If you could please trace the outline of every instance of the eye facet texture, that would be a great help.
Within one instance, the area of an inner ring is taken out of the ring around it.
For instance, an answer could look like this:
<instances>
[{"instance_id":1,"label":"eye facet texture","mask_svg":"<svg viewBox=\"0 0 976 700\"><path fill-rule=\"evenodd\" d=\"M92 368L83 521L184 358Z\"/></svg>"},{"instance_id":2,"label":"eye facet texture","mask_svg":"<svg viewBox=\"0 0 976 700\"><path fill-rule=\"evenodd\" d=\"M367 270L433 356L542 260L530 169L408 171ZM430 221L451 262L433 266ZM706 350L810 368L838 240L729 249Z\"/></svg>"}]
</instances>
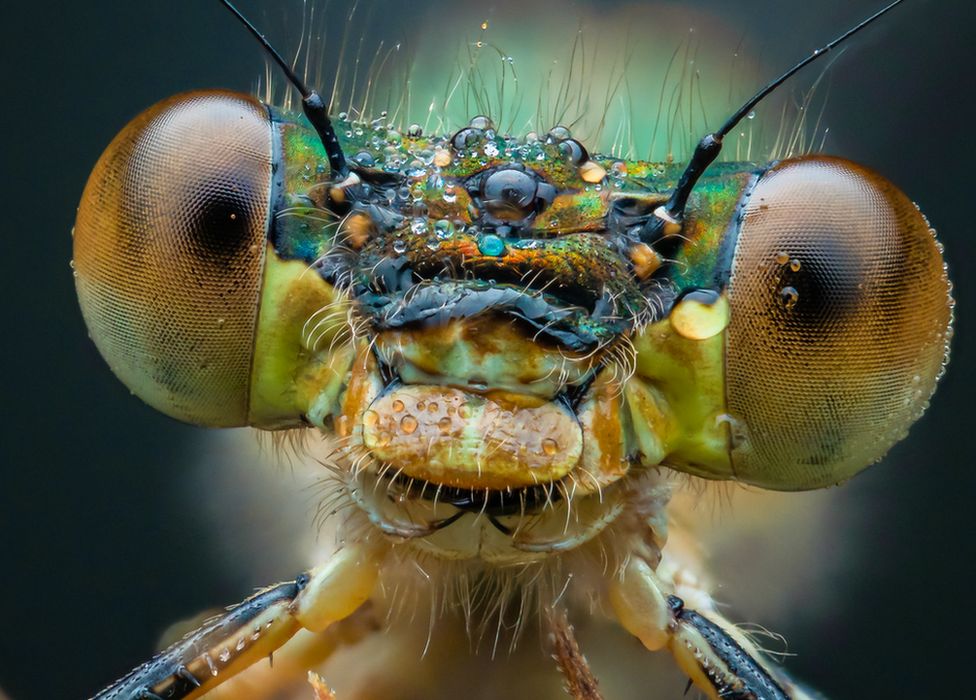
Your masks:
<instances>
[{"instance_id":1,"label":"eye facet texture","mask_svg":"<svg viewBox=\"0 0 976 700\"><path fill-rule=\"evenodd\" d=\"M919 209L890 183L874 173L841 159L817 157L784 162L763 175L747 204L734 255L729 286L731 313L726 352L727 402L732 424L732 465L736 478L765 487L786 490L814 488L840 482L882 457L924 411L945 363L952 316L950 289L939 246Z\"/></svg>"},{"instance_id":2,"label":"eye facet texture","mask_svg":"<svg viewBox=\"0 0 976 700\"><path fill-rule=\"evenodd\" d=\"M74 231L74 259L78 296L91 336L116 375L144 401L176 419L213 426L246 425L249 387L268 223L272 158L271 125L265 107L249 97L225 92L196 92L169 98L138 116L117 136L99 160L84 190Z\"/></svg>"}]
</instances>

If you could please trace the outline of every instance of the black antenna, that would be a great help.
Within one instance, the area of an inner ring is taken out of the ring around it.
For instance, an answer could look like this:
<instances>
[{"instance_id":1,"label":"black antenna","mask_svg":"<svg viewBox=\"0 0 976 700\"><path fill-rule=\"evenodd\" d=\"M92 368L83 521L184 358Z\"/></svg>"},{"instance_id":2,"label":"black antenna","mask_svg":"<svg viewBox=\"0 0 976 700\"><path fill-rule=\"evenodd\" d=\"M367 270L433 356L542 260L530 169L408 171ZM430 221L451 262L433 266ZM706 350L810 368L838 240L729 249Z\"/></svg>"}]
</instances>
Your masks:
<instances>
[{"instance_id":1,"label":"black antenna","mask_svg":"<svg viewBox=\"0 0 976 700\"><path fill-rule=\"evenodd\" d=\"M228 0L220 0L223 5L232 12L260 43L285 74L287 78L301 94L304 113L322 141L328 157L333 177L339 180L345 179L349 174L349 168L329 117L327 107L319 94L307 86L296 74L260 31Z\"/></svg>"},{"instance_id":2,"label":"black antenna","mask_svg":"<svg viewBox=\"0 0 976 700\"><path fill-rule=\"evenodd\" d=\"M667 202L656 209L653 217L645 224L640 233L641 240L652 243L661 236L679 232L688 198L697 181L721 151L723 138L763 99L802 68L819 58L900 4L904 0L895 0L888 5L824 46L818 49L760 90L734 113L717 131L702 138Z\"/></svg>"}]
</instances>

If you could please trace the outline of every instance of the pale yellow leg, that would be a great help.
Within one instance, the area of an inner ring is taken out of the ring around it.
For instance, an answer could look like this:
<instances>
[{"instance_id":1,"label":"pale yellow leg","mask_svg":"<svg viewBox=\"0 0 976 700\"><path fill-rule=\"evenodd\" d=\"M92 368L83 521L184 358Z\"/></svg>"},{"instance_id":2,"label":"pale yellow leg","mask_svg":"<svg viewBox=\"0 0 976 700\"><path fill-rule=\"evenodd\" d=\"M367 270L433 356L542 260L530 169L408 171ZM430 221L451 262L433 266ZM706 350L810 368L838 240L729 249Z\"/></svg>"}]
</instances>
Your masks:
<instances>
[{"instance_id":1,"label":"pale yellow leg","mask_svg":"<svg viewBox=\"0 0 976 700\"><path fill-rule=\"evenodd\" d=\"M612 609L622 626L652 651L668 648L682 670L708 697L718 700L803 700L810 697L781 673L766 664L757 648L727 621L713 611L702 613L686 608L682 599L668 593L668 588L656 575L652 567L644 560L634 556L610 585L609 598Z\"/></svg>"},{"instance_id":2,"label":"pale yellow leg","mask_svg":"<svg viewBox=\"0 0 976 700\"><path fill-rule=\"evenodd\" d=\"M350 616L333 624L324 632L316 633L301 629L282 647L274 654L273 663L269 660L259 662L205 694L200 700L229 700L295 697L311 697L308 688L309 669L319 668L339 650L359 642L376 633L380 628L373 606L367 603Z\"/></svg>"},{"instance_id":3,"label":"pale yellow leg","mask_svg":"<svg viewBox=\"0 0 976 700\"><path fill-rule=\"evenodd\" d=\"M383 544L356 544L341 549L324 565L292 582L272 587L252 597L201 627L93 698L93 700L190 700L199 698L255 663L272 655L299 631L322 632L332 624L349 616L368 600L375 587L380 567L388 549Z\"/></svg>"}]
</instances>

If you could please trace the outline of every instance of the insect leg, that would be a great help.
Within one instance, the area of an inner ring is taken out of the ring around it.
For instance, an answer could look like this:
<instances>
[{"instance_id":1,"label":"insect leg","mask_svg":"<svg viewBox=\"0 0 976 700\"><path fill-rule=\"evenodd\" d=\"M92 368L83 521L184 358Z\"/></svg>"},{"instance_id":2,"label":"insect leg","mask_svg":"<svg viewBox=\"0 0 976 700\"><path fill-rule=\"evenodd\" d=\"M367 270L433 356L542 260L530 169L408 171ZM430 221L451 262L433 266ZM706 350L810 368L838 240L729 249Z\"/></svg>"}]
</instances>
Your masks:
<instances>
[{"instance_id":1,"label":"insect leg","mask_svg":"<svg viewBox=\"0 0 976 700\"><path fill-rule=\"evenodd\" d=\"M666 648L672 653L679 666L698 687L714 700L800 700L810 697L781 674L762 662L758 650L740 634L733 632L731 624L710 612L708 616L685 607L682 598L664 593L662 585L650 565L635 556L626 566L621 576L611 583L610 600L612 608L624 628L639 638L648 649L654 651Z\"/></svg>"},{"instance_id":2,"label":"insect leg","mask_svg":"<svg viewBox=\"0 0 976 700\"><path fill-rule=\"evenodd\" d=\"M303 697L308 694L309 670L322 667L339 649L355 644L376 633L382 628L373 605L366 603L350 616L333 624L322 633L313 633L306 630L300 630L266 662L257 663L207 693L201 700L236 700L247 698L251 700L292 697Z\"/></svg>"},{"instance_id":3,"label":"insect leg","mask_svg":"<svg viewBox=\"0 0 976 700\"><path fill-rule=\"evenodd\" d=\"M375 585L384 550L364 545L342 548L324 565L289 582L267 588L205 624L95 696L92 700L189 700L200 697L258 661L270 656L303 628L311 632L320 632L355 612L369 597Z\"/></svg>"}]
</instances>

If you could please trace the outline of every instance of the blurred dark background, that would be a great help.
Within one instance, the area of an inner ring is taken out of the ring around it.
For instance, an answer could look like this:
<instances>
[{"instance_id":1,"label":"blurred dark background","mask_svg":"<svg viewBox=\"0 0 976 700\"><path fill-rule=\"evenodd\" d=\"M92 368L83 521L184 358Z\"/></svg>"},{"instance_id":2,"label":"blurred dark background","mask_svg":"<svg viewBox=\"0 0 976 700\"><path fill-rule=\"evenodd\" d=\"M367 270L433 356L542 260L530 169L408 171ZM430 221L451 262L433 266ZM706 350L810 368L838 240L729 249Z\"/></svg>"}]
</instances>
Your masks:
<instances>
[{"instance_id":1,"label":"blurred dark background","mask_svg":"<svg viewBox=\"0 0 976 700\"><path fill-rule=\"evenodd\" d=\"M86 334L74 295L69 231L85 179L101 151L131 116L170 94L203 86L251 90L264 65L256 47L214 2L182 0L171 2L5 3L0 11L6 106L2 111L6 258L2 261L5 316L13 325L3 332L4 386L0 473L0 687L12 698L82 698L149 655L165 626L205 608L238 600L261 581L219 566L192 516L214 494L174 487L203 431L165 419L138 401L110 374ZM945 246L958 302L952 364L929 412L887 459L846 486L846 507L870 507L869 526L854 535L841 528L820 533L830 547L852 536L863 538L827 613L795 615L770 623L800 653L789 666L814 687L835 698L967 696L965 662L974 616L972 523L976 443L973 437L974 288L971 282L972 183L976 10L969 0L911 0L850 47L834 67L826 117L832 129L827 149L879 170L903 188L926 212ZM760 50L764 66L782 67L880 6L876 0L696 0L667 7L712 15ZM376 2L378 29L436 22L437 3ZM274 28L288 6L301 10L298 3L269 2ZM566 2L566 13L625 2L591 4ZM261 19L263 3L249 0L240 4ZM491 9L491 2L470 7L475 21Z\"/></svg>"}]
</instances>

